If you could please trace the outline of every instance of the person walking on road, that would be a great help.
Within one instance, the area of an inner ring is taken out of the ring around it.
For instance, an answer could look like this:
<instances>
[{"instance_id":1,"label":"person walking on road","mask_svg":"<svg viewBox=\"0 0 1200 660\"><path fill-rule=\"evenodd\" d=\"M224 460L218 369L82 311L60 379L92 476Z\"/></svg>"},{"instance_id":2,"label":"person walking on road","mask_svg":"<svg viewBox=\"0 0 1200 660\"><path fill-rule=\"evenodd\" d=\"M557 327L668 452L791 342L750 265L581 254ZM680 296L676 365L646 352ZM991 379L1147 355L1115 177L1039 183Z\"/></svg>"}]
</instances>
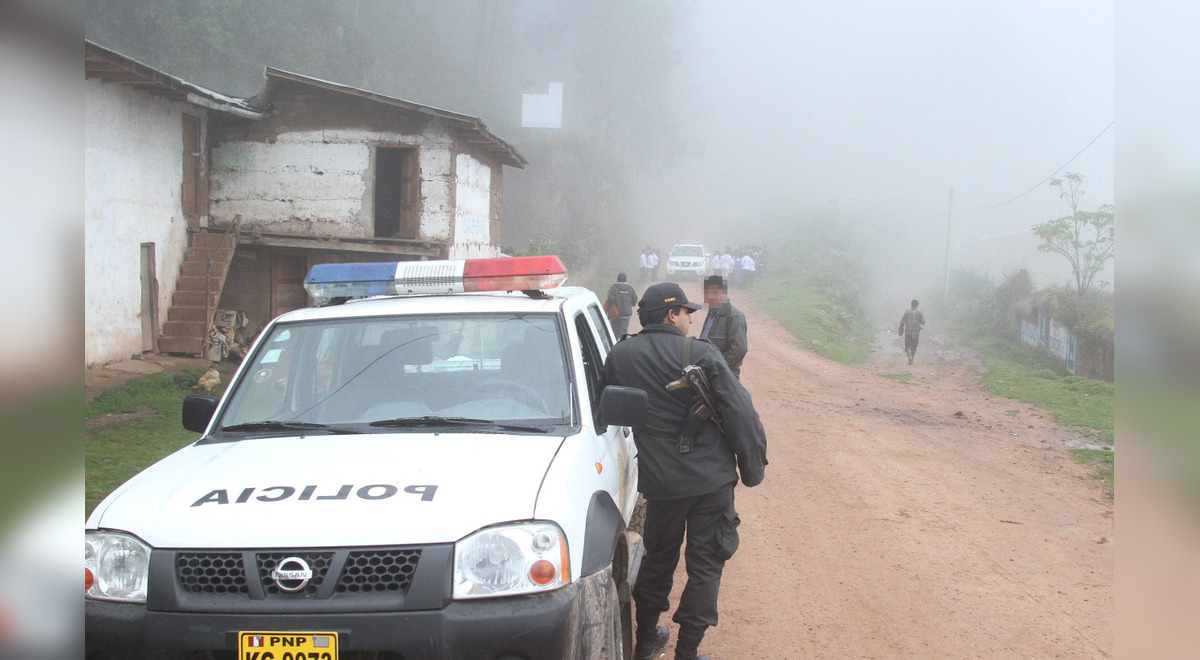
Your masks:
<instances>
[{"instance_id":1,"label":"person walking on road","mask_svg":"<svg viewBox=\"0 0 1200 660\"><path fill-rule=\"evenodd\" d=\"M918 308L919 300L913 299L909 310L905 311L900 321L898 332L904 339L904 345L909 364L912 365L919 340L919 334L925 322L923 314Z\"/></svg>"},{"instance_id":2,"label":"person walking on road","mask_svg":"<svg viewBox=\"0 0 1200 660\"><path fill-rule=\"evenodd\" d=\"M606 384L639 388L648 394L648 412L644 426L636 429L635 440L638 450L639 490L646 499L645 553L632 594L637 607L634 658L647 660L668 642L668 628L658 625L660 615L668 610L673 577L685 536L687 581L672 619L680 626L674 658L690 660L697 657L697 650L708 628L718 624L718 592L724 565L738 547L739 518L734 505L734 488L739 478L749 488L762 482L767 464L765 432L749 395L712 344L688 337L692 313L701 306L690 302L678 284L666 282L647 287L637 309L643 330L614 346L605 365ZM722 425L703 420L689 444L680 435L693 403L686 390L668 391L665 385L679 378L684 364L698 365L709 384Z\"/></svg>"},{"instance_id":3,"label":"person walking on road","mask_svg":"<svg viewBox=\"0 0 1200 660\"><path fill-rule=\"evenodd\" d=\"M703 299L709 308L699 338L709 341L720 351L734 375L740 379L740 372L745 355L748 351L747 324L744 314L733 306L728 298L728 282L717 274L705 279L703 285Z\"/></svg>"},{"instance_id":4,"label":"person walking on road","mask_svg":"<svg viewBox=\"0 0 1200 660\"><path fill-rule=\"evenodd\" d=\"M752 287L756 273L756 263L754 257L748 249L742 258L742 266L743 288L747 288Z\"/></svg>"},{"instance_id":5,"label":"person walking on road","mask_svg":"<svg viewBox=\"0 0 1200 660\"><path fill-rule=\"evenodd\" d=\"M721 256L721 272L718 274L727 279L731 276L734 263L730 247L726 246Z\"/></svg>"},{"instance_id":6,"label":"person walking on road","mask_svg":"<svg viewBox=\"0 0 1200 660\"><path fill-rule=\"evenodd\" d=\"M627 281L626 273L622 272L617 275L617 282L609 287L605 304L605 310L617 341L621 340L624 335L628 334L628 327L638 295L636 291Z\"/></svg>"}]
</instances>

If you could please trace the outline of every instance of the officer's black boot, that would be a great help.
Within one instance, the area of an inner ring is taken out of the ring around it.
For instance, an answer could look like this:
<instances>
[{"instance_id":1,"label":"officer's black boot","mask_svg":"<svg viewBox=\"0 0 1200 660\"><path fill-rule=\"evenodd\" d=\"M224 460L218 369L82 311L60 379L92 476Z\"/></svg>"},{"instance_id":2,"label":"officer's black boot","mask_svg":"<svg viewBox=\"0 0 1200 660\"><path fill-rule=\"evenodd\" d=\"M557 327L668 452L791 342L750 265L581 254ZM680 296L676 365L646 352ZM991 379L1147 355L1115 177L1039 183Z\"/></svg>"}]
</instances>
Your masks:
<instances>
[{"instance_id":1,"label":"officer's black boot","mask_svg":"<svg viewBox=\"0 0 1200 660\"><path fill-rule=\"evenodd\" d=\"M640 637L636 640L633 655L633 660L652 660L658 651L667 645L669 638L669 631L667 627L663 626L657 626L653 629L653 636L646 639Z\"/></svg>"},{"instance_id":2,"label":"officer's black boot","mask_svg":"<svg viewBox=\"0 0 1200 660\"><path fill-rule=\"evenodd\" d=\"M675 649L675 660L709 660L709 656L701 656L697 655L698 648L705 634L706 628L702 627L686 625L681 625Z\"/></svg>"},{"instance_id":3,"label":"officer's black boot","mask_svg":"<svg viewBox=\"0 0 1200 660\"><path fill-rule=\"evenodd\" d=\"M655 657L655 653L669 642L669 630L664 626L658 626L659 613L644 612L639 610L637 616L635 639L635 645L633 655L633 660L650 660Z\"/></svg>"}]
</instances>

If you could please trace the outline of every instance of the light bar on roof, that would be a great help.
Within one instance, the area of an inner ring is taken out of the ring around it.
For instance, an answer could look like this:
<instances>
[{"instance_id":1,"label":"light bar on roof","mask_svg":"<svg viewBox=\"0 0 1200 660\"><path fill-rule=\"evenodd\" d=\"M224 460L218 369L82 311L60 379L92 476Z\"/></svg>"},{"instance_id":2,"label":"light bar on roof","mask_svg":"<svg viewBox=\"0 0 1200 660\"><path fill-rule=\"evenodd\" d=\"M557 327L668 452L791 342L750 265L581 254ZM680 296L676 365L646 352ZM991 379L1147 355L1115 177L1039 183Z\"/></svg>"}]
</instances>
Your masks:
<instances>
[{"instance_id":1,"label":"light bar on roof","mask_svg":"<svg viewBox=\"0 0 1200 660\"><path fill-rule=\"evenodd\" d=\"M306 291L320 304L334 299L382 295L423 295L457 293L462 292L536 290L559 287L567 278L566 267L556 255L488 259L320 264L313 266L305 280Z\"/></svg>"}]
</instances>

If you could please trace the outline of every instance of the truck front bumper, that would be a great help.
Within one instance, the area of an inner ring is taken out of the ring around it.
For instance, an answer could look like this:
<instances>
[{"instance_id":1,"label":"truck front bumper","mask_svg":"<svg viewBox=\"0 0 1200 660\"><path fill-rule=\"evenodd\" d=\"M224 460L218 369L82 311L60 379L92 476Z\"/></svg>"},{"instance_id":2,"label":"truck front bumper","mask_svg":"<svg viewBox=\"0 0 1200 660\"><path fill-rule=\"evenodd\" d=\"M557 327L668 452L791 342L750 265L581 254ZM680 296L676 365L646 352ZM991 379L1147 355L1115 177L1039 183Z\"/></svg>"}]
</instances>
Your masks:
<instances>
[{"instance_id":1,"label":"truck front bumper","mask_svg":"<svg viewBox=\"0 0 1200 660\"><path fill-rule=\"evenodd\" d=\"M390 652L408 660L423 658L481 658L506 660L574 657L577 646L581 607L579 586L577 582L552 592L512 597L451 602L440 610L422 611L313 614L237 614L148 611L144 605L88 600L85 609L87 658L139 658L170 659L191 657L195 651L210 651L217 657L236 657L238 631L337 631L341 658L352 658L361 652Z\"/></svg>"}]
</instances>

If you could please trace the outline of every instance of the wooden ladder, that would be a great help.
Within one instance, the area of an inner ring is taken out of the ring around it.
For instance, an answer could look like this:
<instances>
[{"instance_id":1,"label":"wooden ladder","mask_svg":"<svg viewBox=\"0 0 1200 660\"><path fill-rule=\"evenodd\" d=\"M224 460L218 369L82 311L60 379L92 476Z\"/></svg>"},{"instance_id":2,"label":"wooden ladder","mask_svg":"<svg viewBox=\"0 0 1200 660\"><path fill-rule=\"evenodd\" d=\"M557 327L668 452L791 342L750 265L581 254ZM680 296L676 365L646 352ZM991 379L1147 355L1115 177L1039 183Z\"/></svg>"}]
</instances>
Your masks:
<instances>
[{"instance_id":1,"label":"wooden ladder","mask_svg":"<svg viewBox=\"0 0 1200 660\"><path fill-rule=\"evenodd\" d=\"M193 234L168 313L164 330L157 342L158 353L164 353L203 356L208 334L232 260L240 231L241 219L240 214L226 231L200 231Z\"/></svg>"}]
</instances>

